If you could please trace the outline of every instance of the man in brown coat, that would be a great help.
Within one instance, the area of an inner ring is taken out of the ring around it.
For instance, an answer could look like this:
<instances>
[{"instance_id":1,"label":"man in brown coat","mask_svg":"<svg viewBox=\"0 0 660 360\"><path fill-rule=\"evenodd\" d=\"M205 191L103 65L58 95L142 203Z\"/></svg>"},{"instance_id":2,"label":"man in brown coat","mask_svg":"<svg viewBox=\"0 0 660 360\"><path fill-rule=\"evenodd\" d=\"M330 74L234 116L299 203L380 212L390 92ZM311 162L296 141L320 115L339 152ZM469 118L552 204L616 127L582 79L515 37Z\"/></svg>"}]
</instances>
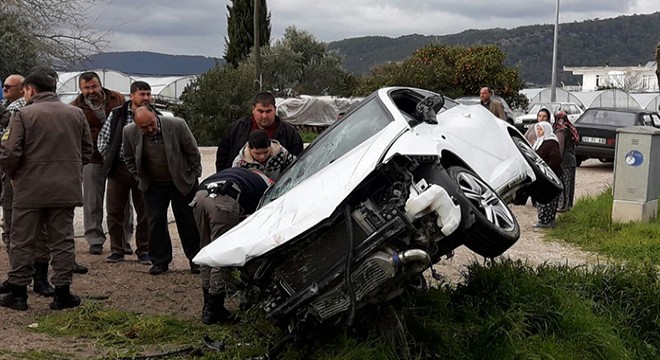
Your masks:
<instances>
[{"instance_id":1,"label":"man in brown coat","mask_svg":"<svg viewBox=\"0 0 660 360\"><path fill-rule=\"evenodd\" d=\"M492 113L497 117L501 119L506 121L506 114L503 105L498 101L491 98L493 91L488 87L484 87L480 89L480 95L481 105L487 108Z\"/></svg>"},{"instance_id":2,"label":"man in brown coat","mask_svg":"<svg viewBox=\"0 0 660 360\"><path fill-rule=\"evenodd\" d=\"M55 286L55 297L49 308L56 310L78 306L81 299L70 292L74 265L73 219L75 206L82 206L82 169L92 156L93 146L89 128L82 110L60 102L53 91L53 79L44 73L37 70L24 80L24 93L28 104L11 118L9 125L0 142L0 166L13 183L14 187L10 258L11 268L8 275L11 292L0 297L0 306L18 310L27 310L27 286L32 279L34 250L36 241L48 241L47 247L51 250L51 265L54 271L52 281ZM45 223L48 235L46 239L39 239L39 234Z\"/></svg>"},{"instance_id":3,"label":"man in brown coat","mask_svg":"<svg viewBox=\"0 0 660 360\"><path fill-rule=\"evenodd\" d=\"M124 103L124 97L121 93L102 87L101 81L97 73L89 71L79 75L79 88L81 92L70 104L82 109L89 125L94 147L93 154L90 163L83 167L83 208L84 236L89 245L89 253L97 255L102 254L103 245L106 239L102 224L104 212L103 208L106 183L106 175L103 171L103 156L99 153L97 145L97 137L110 112ZM132 214L130 204L127 208L128 212L124 222L127 242L132 235Z\"/></svg>"}]
</instances>

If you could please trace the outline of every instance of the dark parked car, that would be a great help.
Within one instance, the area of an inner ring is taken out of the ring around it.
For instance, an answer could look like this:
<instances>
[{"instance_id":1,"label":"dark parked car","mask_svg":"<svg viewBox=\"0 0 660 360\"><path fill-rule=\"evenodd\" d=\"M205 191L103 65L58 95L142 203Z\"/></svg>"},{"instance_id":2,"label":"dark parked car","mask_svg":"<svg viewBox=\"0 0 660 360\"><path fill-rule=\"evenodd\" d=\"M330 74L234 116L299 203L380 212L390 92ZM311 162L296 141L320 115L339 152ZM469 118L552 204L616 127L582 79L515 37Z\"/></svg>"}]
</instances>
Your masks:
<instances>
[{"instance_id":1,"label":"dark parked car","mask_svg":"<svg viewBox=\"0 0 660 360\"><path fill-rule=\"evenodd\" d=\"M574 122L580 136L580 141L576 148L577 166L580 166L581 162L589 158L597 158L602 162L612 162L615 156L616 134L616 128L635 126L652 126L660 128L660 115L655 111L644 109L620 108L609 108L600 107L596 108L589 108Z\"/></svg>"}]
</instances>

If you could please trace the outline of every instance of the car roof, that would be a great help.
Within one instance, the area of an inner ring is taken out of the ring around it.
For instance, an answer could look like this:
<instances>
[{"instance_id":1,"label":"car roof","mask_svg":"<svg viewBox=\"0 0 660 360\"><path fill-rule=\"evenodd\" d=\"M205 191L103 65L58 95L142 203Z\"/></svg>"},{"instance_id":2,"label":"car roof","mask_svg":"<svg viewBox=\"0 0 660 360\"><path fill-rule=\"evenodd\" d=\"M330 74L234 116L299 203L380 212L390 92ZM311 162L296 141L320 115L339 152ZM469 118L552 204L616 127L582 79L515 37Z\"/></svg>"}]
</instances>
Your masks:
<instances>
[{"instance_id":1,"label":"car roof","mask_svg":"<svg viewBox=\"0 0 660 360\"><path fill-rule=\"evenodd\" d=\"M652 110L639 108L630 108L608 107L591 107L586 110L587 111L591 110L594 111L598 110L601 111L624 112L633 113L656 113L658 112Z\"/></svg>"}]
</instances>

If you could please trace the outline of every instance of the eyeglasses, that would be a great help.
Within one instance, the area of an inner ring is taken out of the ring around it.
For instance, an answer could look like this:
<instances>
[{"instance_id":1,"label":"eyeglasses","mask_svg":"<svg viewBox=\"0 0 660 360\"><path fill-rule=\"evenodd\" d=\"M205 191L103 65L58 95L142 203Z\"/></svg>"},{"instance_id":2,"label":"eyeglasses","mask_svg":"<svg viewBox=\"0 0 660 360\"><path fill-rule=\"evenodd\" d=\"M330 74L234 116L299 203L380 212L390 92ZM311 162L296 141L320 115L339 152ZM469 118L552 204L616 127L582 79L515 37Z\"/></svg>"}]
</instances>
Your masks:
<instances>
[{"instance_id":1,"label":"eyeglasses","mask_svg":"<svg viewBox=\"0 0 660 360\"><path fill-rule=\"evenodd\" d=\"M3 84L2 87L3 90L5 90L9 89L13 87L19 87L19 85L11 85Z\"/></svg>"}]
</instances>

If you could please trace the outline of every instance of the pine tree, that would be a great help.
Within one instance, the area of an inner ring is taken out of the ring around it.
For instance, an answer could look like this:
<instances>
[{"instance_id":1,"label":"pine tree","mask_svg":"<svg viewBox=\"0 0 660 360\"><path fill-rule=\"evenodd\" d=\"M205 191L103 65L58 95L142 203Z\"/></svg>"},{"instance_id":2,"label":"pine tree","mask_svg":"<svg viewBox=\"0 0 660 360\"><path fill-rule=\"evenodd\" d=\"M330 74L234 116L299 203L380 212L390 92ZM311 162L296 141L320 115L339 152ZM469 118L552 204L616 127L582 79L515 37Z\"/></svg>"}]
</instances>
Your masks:
<instances>
[{"instance_id":1,"label":"pine tree","mask_svg":"<svg viewBox=\"0 0 660 360\"><path fill-rule=\"evenodd\" d=\"M228 35L225 39L225 51L224 58L227 63L235 67L244 59L248 56L254 44L254 25L253 21L254 5L254 0L231 0L231 4L227 6L228 13L227 18L227 24ZM271 15L266 6L266 0L257 0L261 2L259 6L260 12L260 29L259 38L261 47L270 43L271 24L270 23Z\"/></svg>"}]
</instances>

